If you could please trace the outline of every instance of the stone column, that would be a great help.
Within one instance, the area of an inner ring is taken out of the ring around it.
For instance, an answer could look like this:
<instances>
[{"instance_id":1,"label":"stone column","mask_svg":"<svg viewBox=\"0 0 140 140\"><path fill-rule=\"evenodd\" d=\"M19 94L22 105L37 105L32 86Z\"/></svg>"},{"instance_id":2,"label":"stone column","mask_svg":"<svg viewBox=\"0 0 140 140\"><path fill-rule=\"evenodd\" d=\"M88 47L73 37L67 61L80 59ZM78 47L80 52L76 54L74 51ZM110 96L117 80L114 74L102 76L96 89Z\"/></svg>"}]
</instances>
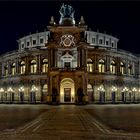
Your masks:
<instances>
[{"instance_id":1,"label":"stone column","mask_svg":"<svg viewBox=\"0 0 140 140\"><path fill-rule=\"evenodd\" d=\"M81 49L77 48L77 55L78 53L77 60L77 66L80 67L80 50Z\"/></svg>"},{"instance_id":2,"label":"stone column","mask_svg":"<svg viewBox=\"0 0 140 140\"><path fill-rule=\"evenodd\" d=\"M19 59L17 57L16 62L16 74L20 73L19 72Z\"/></svg>"},{"instance_id":3,"label":"stone column","mask_svg":"<svg viewBox=\"0 0 140 140\"><path fill-rule=\"evenodd\" d=\"M12 62L8 61L8 75L11 75L11 63Z\"/></svg>"},{"instance_id":4,"label":"stone column","mask_svg":"<svg viewBox=\"0 0 140 140\"><path fill-rule=\"evenodd\" d=\"M55 52L54 51L55 55L54 61L56 61L54 63L56 64L53 66L57 67L57 49L54 50Z\"/></svg>"},{"instance_id":5,"label":"stone column","mask_svg":"<svg viewBox=\"0 0 140 140\"><path fill-rule=\"evenodd\" d=\"M48 50L48 68L52 67L51 66L51 55L50 52L51 54L51 49L49 47Z\"/></svg>"},{"instance_id":6,"label":"stone column","mask_svg":"<svg viewBox=\"0 0 140 140\"><path fill-rule=\"evenodd\" d=\"M47 102L50 103L52 102L52 76L49 76L48 81L49 79L48 84L48 91Z\"/></svg>"},{"instance_id":7,"label":"stone column","mask_svg":"<svg viewBox=\"0 0 140 140\"><path fill-rule=\"evenodd\" d=\"M25 63L25 74L31 73L30 72L30 66L28 56L26 56Z\"/></svg>"},{"instance_id":8,"label":"stone column","mask_svg":"<svg viewBox=\"0 0 140 140\"><path fill-rule=\"evenodd\" d=\"M41 71L41 66L40 62L41 60L40 55L37 55L37 73L40 73Z\"/></svg>"}]
</instances>

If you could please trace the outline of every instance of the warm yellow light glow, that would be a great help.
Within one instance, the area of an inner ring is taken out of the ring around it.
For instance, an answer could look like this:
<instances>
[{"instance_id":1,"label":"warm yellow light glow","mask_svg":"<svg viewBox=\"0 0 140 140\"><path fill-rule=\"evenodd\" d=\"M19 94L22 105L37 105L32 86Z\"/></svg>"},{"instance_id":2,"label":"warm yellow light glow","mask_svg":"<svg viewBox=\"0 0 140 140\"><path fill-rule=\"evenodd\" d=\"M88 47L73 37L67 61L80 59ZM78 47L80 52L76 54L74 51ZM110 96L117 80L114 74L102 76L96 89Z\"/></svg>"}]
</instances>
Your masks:
<instances>
[{"instance_id":1,"label":"warm yellow light glow","mask_svg":"<svg viewBox=\"0 0 140 140\"><path fill-rule=\"evenodd\" d=\"M24 87L20 87L19 90L21 92L25 91L24 90Z\"/></svg>"},{"instance_id":2,"label":"warm yellow light glow","mask_svg":"<svg viewBox=\"0 0 140 140\"><path fill-rule=\"evenodd\" d=\"M100 91L104 91L106 90L102 87L104 86L100 86L97 90Z\"/></svg>"},{"instance_id":3,"label":"warm yellow light glow","mask_svg":"<svg viewBox=\"0 0 140 140\"><path fill-rule=\"evenodd\" d=\"M31 91L37 91L39 89L37 87L33 85Z\"/></svg>"},{"instance_id":4,"label":"warm yellow light glow","mask_svg":"<svg viewBox=\"0 0 140 140\"><path fill-rule=\"evenodd\" d=\"M128 91L128 88L126 87L124 87L123 91Z\"/></svg>"},{"instance_id":5,"label":"warm yellow light glow","mask_svg":"<svg viewBox=\"0 0 140 140\"><path fill-rule=\"evenodd\" d=\"M2 88L0 88L0 92L4 92L4 89Z\"/></svg>"},{"instance_id":6,"label":"warm yellow light glow","mask_svg":"<svg viewBox=\"0 0 140 140\"><path fill-rule=\"evenodd\" d=\"M134 92L138 90L135 88L133 88L132 91L134 91Z\"/></svg>"},{"instance_id":7,"label":"warm yellow light glow","mask_svg":"<svg viewBox=\"0 0 140 140\"><path fill-rule=\"evenodd\" d=\"M112 86L112 91L117 91L117 88L114 86Z\"/></svg>"},{"instance_id":8,"label":"warm yellow light glow","mask_svg":"<svg viewBox=\"0 0 140 140\"><path fill-rule=\"evenodd\" d=\"M13 90L10 86L7 91L9 92L13 92Z\"/></svg>"},{"instance_id":9,"label":"warm yellow light glow","mask_svg":"<svg viewBox=\"0 0 140 140\"><path fill-rule=\"evenodd\" d=\"M70 92L71 97L70 102L74 102L75 98L74 85L74 81L70 78L66 78L61 81L60 94L60 102L64 102L64 95L65 97L64 89L66 88L70 88L71 90L71 94Z\"/></svg>"}]
</instances>

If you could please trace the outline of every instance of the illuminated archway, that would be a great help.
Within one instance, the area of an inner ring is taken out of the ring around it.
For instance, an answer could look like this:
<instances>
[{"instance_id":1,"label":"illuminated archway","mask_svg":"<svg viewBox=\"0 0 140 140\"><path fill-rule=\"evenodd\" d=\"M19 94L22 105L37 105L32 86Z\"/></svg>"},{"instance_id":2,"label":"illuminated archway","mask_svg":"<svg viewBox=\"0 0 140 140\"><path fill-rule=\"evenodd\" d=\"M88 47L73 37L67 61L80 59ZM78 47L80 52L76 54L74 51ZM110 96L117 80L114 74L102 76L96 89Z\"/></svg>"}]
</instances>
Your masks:
<instances>
[{"instance_id":1,"label":"illuminated archway","mask_svg":"<svg viewBox=\"0 0 140 140\"><path fill-rule=\"evenodd\" d=\"M65 78L61 81L60 86L60 102L69 102L73 103L75 100L75 92L74 88L75 90L74 85L74 81L70 78Z\"/></svg>"}]
</instances>

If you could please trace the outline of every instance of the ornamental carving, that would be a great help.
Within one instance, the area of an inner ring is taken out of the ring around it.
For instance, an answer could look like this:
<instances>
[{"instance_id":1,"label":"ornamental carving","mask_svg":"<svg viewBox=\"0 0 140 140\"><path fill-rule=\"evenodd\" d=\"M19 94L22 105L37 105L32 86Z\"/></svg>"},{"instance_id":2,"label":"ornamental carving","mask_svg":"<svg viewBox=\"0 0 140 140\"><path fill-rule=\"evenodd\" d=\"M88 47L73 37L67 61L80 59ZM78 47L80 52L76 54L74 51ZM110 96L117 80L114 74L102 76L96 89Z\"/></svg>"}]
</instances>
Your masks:
<instances>
[{"instance_id":1,"label":"ornamental carving","mask_svg":"<svg viewBox=\"0 0 140 140\"><path fill-rule=\"evenodd\" d=\"M65 47L74 47L75 46L74 37L72 35L66 34L61 37L60 46Z\"/></svg>"}]
</instances>

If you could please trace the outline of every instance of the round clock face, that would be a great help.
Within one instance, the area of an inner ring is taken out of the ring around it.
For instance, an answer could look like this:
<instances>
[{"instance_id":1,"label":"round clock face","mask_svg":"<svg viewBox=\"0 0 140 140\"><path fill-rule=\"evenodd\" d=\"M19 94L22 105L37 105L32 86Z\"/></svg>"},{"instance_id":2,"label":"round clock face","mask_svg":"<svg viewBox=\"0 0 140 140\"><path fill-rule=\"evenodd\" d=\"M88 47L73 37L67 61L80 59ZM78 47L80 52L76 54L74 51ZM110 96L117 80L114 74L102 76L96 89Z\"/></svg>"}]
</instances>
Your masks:
<instances>
[{"instance_id":1,"label":"round clock face","mask_svg":"<svg viewBox=\"0 0 140 140\"><path fill-rule=\"evenodd\" d=\"M63 35L61 38L60 46L61 45L64 47L70 47L75 45L74 41L74 37L71 35L65 34L67 35Z\"/></svg>"}]
</instances>

